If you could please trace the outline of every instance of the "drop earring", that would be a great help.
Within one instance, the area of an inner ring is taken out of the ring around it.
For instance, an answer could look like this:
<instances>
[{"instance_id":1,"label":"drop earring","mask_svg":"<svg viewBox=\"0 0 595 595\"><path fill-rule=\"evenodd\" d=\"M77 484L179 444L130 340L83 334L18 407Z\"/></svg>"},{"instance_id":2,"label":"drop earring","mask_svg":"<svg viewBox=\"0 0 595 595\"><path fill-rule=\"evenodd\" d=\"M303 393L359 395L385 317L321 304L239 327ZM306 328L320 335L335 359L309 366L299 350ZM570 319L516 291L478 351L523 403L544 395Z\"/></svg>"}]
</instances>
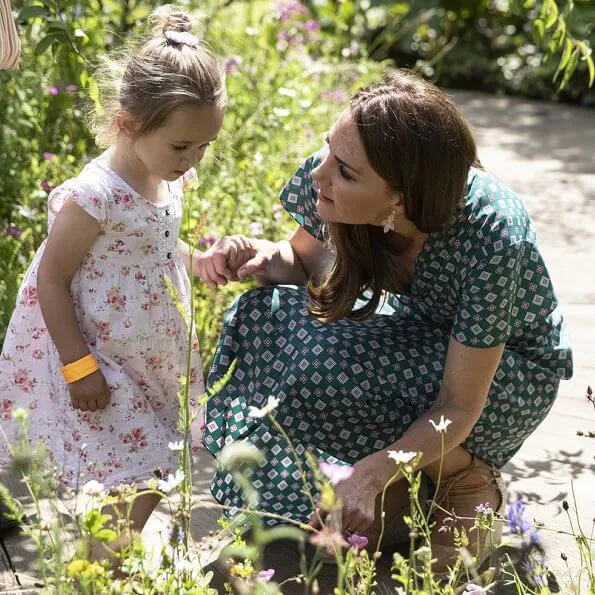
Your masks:
<instances>
[{"instance_id":1,"label":"drop earring","mask_svg":"<svg viewBox=\"0 0 595 595\"><path fill-rule=\"evenodd\" d=\"M389 232L390 231L394 231L395 229L395 212L391 211L387 218L382 221L383 229L383 230L385 234Z\"/></svg>"}]
</instances>

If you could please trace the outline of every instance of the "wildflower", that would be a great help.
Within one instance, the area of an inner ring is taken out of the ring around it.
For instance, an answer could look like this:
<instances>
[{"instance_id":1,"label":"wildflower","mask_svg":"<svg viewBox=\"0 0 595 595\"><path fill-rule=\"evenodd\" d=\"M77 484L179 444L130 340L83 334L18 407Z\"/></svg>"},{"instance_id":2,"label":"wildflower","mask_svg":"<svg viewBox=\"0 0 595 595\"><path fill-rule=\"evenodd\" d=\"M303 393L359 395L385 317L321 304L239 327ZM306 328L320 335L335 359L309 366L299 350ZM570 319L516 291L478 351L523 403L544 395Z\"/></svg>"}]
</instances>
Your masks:
<instances>
[{"instance_id":1,"label":"wildflower","mask_svg":"<svg viewBox=\"0 0 595 595\"><path fill-rule=\"evenodd\" d=\"M348 547L349 544L345 541L341 534L331 529L327 526L325 526L319 531L310 537L310 543L319 547L324 547L329 554L334 554L338 548L344 547Z\"/></svg>"},{"instance_id":2,"label":"wildflower","mask_svg":"<svg viewBox=\"0 0 595 595\"><path fill-rule=\"evenodd\" d=\"M273 12L279 21L288 21L300 14L308 14L308 9L297 0L289 0L287 1L276 2L272 7Z\"/></svg>"},{"instance_id":3,"label":"wildflower","mask_svg":"<svg viewBox=\"0 0 595 595\"><path fill-rule=\"evenodd\" d=\"M184 442L182 439L181 441L175 442L169 442L168 444L168 448L174 452L178 451L182 451L184 447Z\"/></svg>"},{"instance_id":4,"label":"wildflower","mask_svg":"<svg viewBox=\"0 0 595 595\"><path fill-rule=\"evenodd\" d=\"M522 500L519 499L509 504L506 515L507 519L507 526L510 533L519 535L523 537L528 537L531 544L536 544L539 539L538 533L536 530L532 530L532 525L524 518L525 506Z\"/></svg>"},{"instance_id":5,"label":"wildflower","mask_svg":"<svg viewBox=\"0 0 595 595\"><path fill-rule=\"evenodd\" d=\"M394 460L398 464L407 464L413 460L417 456L417 452L411 451L406 452L402 450L397 451L389 450L388 453L388 457Z\"/></svg>"},{"instance_id":6,"label":"wildflower","mask_svg":"<svg viewBox=\"0 0 595 595\"><path fill-rule=\"evenodd\" d=\"M199 244L204 247L207 247L212 245L217 241L217 237L215 235L209 234L211 235L201 236L199 240Z\"/></svg>"},{"instance_id":7,"label":"wildflower","mask_svg":"<svg viewBox=\"0 0 595 595\"><path fill-rule=\"evenodd\" d=\"M365 548L368 544L368 538L359 534L355 533L355 534L349 536L347 539L348 544L354 549L357 550Z\"/></svg>"},{"instance_id":8,"label":"wildflower","mask_svg":"<svg viewBox=\"0 0 595 595\"><path fill-rule=\"evenodd\" d=\"M41 187L44 191L48 193L52 191L54 188L54 186L44 181L45 182L41 182Z\"/></svg>"},{"instance_id":9,"label":"wildflower","mask_svg":"<svg viewBox=\"0 0 595 595\"><path fill-rule=\"evenodd\" d=\"M194 569L194 565L188 560L184 558L175 561L174 566L176 571L182 573L186 572L188 573L192 573Z\"/></svg>"},{"instance_id":10,"label":"wildflower","mask_svg":"<svg viewBox=\"0 0 595 595\"><path fill-rule=\"evenodd\" d=\"M466 586L466 588L463 594L485 595L487 592L484 588L478 585L471 583Z\"/></svg>"},{"instance_id":11,"label":"wildflower","mask_svg":"<svg viewBox=\"0 0 595 595\"><path fill-rule=\"evenodd\" d=\"M338 465L324 461L320 461L320 469L329 480L332 485L337 485L341 481L348 479L353 473L353 467L348 465Z\"/></svg>"},{"instance_id":12,"label":"wildflower","mask_svg":"<svg viewBox=\"0 0 595 595\"><path fill-rule=\"evenodd\" d=\"M82 489L82 493L91 497L104 497L105 493L104 485L96 480L91 480L86 482Z\"/></svg>"},{"instance_id":13,"label":"wildflower","mask_svg":"<svg viewBox=\"0 0 595 595\"><path fill-rule=\"evenodd\" d=\"M262 418L272 412L277 407L281 400L273 396L269 396L266 405L260 409L253 406L248 406L247 416L255 418Z\"/></svg>"},{"instance_id":14,"label":"wildflower","mask_svg":"<svg viewBox=\"0 0 595 595\"><path fill-rule=\"evenodd\" d=\"M435 430L440 433L446 432L448 425L452 424L451 420L447 419L444 418L444 415L441 415L440 419L438 424L435 423L433 419L428 421L433 425Z\"/></svg>"},{"instance_id":15,"label":"wildflower","mask_svg":"<svg viewBox=\"0 0 595 595\"><path fill-rule=\"evenodd\" d=\"M76 92L78 89L79 88L75 85L73 85L71 84L66 87L67 92L72 94Z\"/></svg>"},{"instance_id":16,"label":"wildflower","mask_svg":"<svg viewBox=\"0 0 595 595\"><path fill-rule=\"evenodd\" d=\"M250 223L248 228L251 235L256 237L261 236L264 232L264 228L262 224L262 223L255 221L251 223ZM276 112L281 110L277 110L276 109L275 114Z\"/></svg>"},{"instance_id":17,"label":"wildflower","mask_svg":"<svg viewBox=\"0 0 595 595\"><path fill-rule=\"evenodd\" d=\"M48 89L48 94L52 96L57 96L60 92L58 88L54 86Z\"/></svg>"},{"instance_id":18,"label":"wildflower","mask_svg":"<svg viewBox=\"0 0 595 595\"><path fill-rule=\"evenodd\" d=\"M56 155L50 152L43 152L42 154L42 158L47 161L51 161L55 159Z\"/></svg>"},{"instance_id":19,"label":"wildflower","mask_svg":"<svg viewBox=\"0 0 595 595\"><path fill-rule=\"evenodd\" d=\"M320 25L314 20L310 19L305 23L304 28L306 31L310 32L317 31L320 29Z\"/></svg>"},{"instance_id":20,"label":"wildflower","mask_svg":"<svg viewBox=\"0 0 595 595\"><path fill-rule=\"evenodd\" d=\"M226 59L225 66L225 70L227 74L234 75L239 72L239 68L242 62L242 57L233 55Z\"/></svg>"},{"instance_id":21,"label":"wildflower","mask_svg":"<svg viewBox=\"0 0 595 595\"><path fill-rule=\"evenodd\" d=\"M341 53L343 57L347 57L354 56L359 52L360 46L357 42L353 41L350 45L350 46L342 49Z\"/></svg>"},{"instance_id":22,"label":"wildflower","mask_svg":"<svg viewBox=\"0 0 595 595\"><path fill-rule=\"evenodd\" d=\"M185 476L183 472L178 469L174 475L169 474L167 480L158 480L158 489L163 492L167 494L174 490L181 485L184 480Z\"/></svg>"},{"instance_id":23,"label":"wildflower","mask_svg":"<svg viewBox=\"0 0 595 595\"><path fill-rule=\"evenodd\" d=\"M258 572L256 577L258 581L265 583L271 580L271 579L275 573L275 569L267 569L259 572Z\"/></svg>"},{"instance_id":24,"label":"wildflower","mask_svg":"<svg viewBox=\"0 0 595 595\"><path fill-rule=\"evenodd\" d=\"M16 239L20 239L22 232L21 228L13 224L9 224L5 231L6 235L7 235Z\"/></svg>"},{"instance_id":25,"label":"wildflower","mask_svg":"<svg viewBox=\"0 0 595 595\"><path fill-rule=\"evenodd\" d=\"M475 522L475 526L481 529L491 529L494 521L494 512L491 506L487 503L485 504L480 504L475 507L476 517Z\"/></svg>"}]
</instances>

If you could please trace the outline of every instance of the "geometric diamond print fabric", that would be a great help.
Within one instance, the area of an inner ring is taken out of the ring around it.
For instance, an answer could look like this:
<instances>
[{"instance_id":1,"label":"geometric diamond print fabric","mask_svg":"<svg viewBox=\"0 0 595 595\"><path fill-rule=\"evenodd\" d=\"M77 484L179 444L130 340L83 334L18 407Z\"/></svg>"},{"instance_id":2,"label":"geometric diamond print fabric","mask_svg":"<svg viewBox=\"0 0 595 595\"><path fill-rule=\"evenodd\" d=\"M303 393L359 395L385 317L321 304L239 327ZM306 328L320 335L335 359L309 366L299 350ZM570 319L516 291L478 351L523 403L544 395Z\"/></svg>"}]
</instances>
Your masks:
<instances>
[{"instance_id":1,"label":"geometric diamond print fabric","mask_svg":"<svg viewBox=\"0 0 595 595\"><path fill-rule=\"evenodd\" d=\"M214 455L232 440L248 440L263 452L267 463L254 474L253 483L261 495L260 509L306 522L312 507L305 492L300 470L308 471L304 450L326 461L352 464L368 454L391 445L434 402L439 391L449 338L477 348L507 344L492 384L485 409L463 446L484 460L501 468L550 411L560 380L572 375L572 354L566 330L546 268L540 255L531 221L519 198L487 173L472 168L464 198L446 229L429 236L417 260L410 295L390 295L372 318L358 322L343 320L326 325L307 314L308 296L304 287L284 286L259 288L241 295L229 309L208 381L211 386L235 359L238 365L229 383L208 403L205 444ZM316 239L324 239L324 224L317 215L310 171L320 162L321 151L306 160L281 192L282 205ZM233 507L244 506L240 491L228 472L218 470L211 485L216 500ZM290 438L300 460L296 462L293 451L268 419L253 419L245 414L250 405L262 407L270 394L281 399L274 416Z\"/></svg>"}]
</instances>

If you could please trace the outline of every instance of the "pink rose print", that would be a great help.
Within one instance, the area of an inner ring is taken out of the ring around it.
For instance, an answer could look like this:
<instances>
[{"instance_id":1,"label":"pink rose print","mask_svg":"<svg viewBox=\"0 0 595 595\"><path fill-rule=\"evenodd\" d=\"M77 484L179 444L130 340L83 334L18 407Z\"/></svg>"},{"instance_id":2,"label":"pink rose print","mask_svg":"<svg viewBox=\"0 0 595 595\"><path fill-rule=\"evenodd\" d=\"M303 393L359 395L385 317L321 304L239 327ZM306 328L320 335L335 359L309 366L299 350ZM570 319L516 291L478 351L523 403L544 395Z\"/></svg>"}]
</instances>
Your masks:
<instances>
[{"instance_id":1,"label":"pink rose print","mask_svg":"<svg viewBox=\"0 0 595 595\"><path fill-rule=\"evenodd\" d=\"M117 311L121 312L125 310L126 302L126 296L122 295L121 288L112 287L112 288L106 292L108 304Z\"/></svg>"},{"instance_id":2,"label":"pink rose print","mask_svg":"<svg viewBox=\"0 0 595 595\"><path fill-rule=\"evenodd\" d=\"M129 210L133 208L134 204L134 199L131 194L125 194L121 197L121 201L125 210Z\"/></svg>"},{"instance_id":3,"label":"pink rose print","mask_svg":"<svg viewBox=\"0 0 595 595\"><path fill-rule=\"evenodd\" d=\"M30 378L29 371L24 369L19 369L13 376L13 383L21 389L24 393L30 393L33 387L36 383L36 381Z\"/></svg>"},{"instance_id":4,"label":"pink rose print","mask_svg":"<svg viewBox=\"0 0 595 595\"><path fill-rule=\"evenodd\" d=\"M64 450L67 452L72 452L72 444L68 441L64 441Z\"/></svg>"},{"instance_id":5,"label":"pink rose print","mask_svg":"<svg viewBox=\"0 0 595 595\"><path fill-rule=\"evenodd\" d=\"M34 327L36 328L32 329L31 335L33 339L39 339L45 336L48 330L44 327Z\"/></svg>"},{"instance_id":6,"label":"pink rose print","mask_svg":"<svg viewBox=\"0 0 595 595\"><path fill-rule=\"evenodd\" d=\"M110 323L106 321L102 321L96 325L100 340L105 341L109 341L111 334L111 327Z\"/></svg>"},{"instance_id":7,"label":"pink rose print","mask_svg":"<svg viewBox=\"0 0 595 595\"><path fill-rule=\"evenodd\" d=\"M120 269L121 275L123 276L127 276L129 275L131 271L131 267L129 266L122 266Z\"/></svg>"},{"instance_id":8,"label":"pink rose print","mask_svg":"<svg viewBox=\"0 0 595 595\"><path fill-rule=\"evenodd\" d=\"M1 419L8 421L12 418L12 408L14 401L8 399L4 399L0 404L0 415Z\"/></svg>"},{"instance_id":9,"label":"pink rose print","mask_svg":"<svg viewBox=\"0 0 595 595\"><path fill-rule=\"evenodd\" d=\"M122 222L117 222L112 226L112 230L117 233L123 233L126 229L126 225Z\"/></svg>"},{"instance_id":10,"label":"pink rose print","mask_svg":"<svg viewBox=\"0 0 595 595\"><path fill-rule=\"evenodd\" d=\"M146 401L143 397L139 395L135 395L133 399L133 408L135 412L149 413L148 405Z\"/></svg>"},{"instance_id":11,"label":"pink rose print","mask_svg":"<svg viewBox=\"0 0 595 595\"><path fill-rule=\"evenodd\" d=\"M147 362L149 366L155 370L156 369L162 369L163 367L163 358L159 356L151 356Z\"/></svg>"},{"instance_id":12,"label":"pink rose print","mask_svg":"<svg viewBox=\"0 0 595 595\"><path fill-rule=\"evenodd\" d=\"M44 358L44 353L42 350L38 349L34 349L32 352L33 359L40 360Z\"/></svg>"},{"instance_id":13,"label":"pink rose print","mask_svg":"<svg viewBox=\"0 0 595 595\"><path fill-rule=\"evenodd\" d=\"M132 319L129 317L124 321L123 326L128 329L129 328L132 326Z\"/></svg>"},{"instance_id":14,"label":"pink rose print","mask_svg":"<svg viewBox=\"0 0 595 595\"><path fill-rule=\"evenodd\" d=\"M140 449L145 449L148 445L145 434L143 433L142 428L134 428L133 431L125 435L122 440L124 444L130 444L130 452L136 452Z\"/></svg>"},{"instance_id":15,"label":"pink rose print","mask_svg":"<svg viewBox=\"0 0 595 595\"><path fill-rule=\"evenodd\" d=\"M146 255L150 255L155 253L155 247L153 244L147 243L142 248L143 253L146 257Z\"/></svg>"},{"instance_id":16,"label":"pink rose print","mask_svg":"<svg viewBox=\"0 0 595 595\"><path fill-rule=\"evenodd\" d=\"M38 302L37 294L37 290L35 286L27 285L23 290L20 303L27 306L35 306Z\"/></svg>"}]
</instances>

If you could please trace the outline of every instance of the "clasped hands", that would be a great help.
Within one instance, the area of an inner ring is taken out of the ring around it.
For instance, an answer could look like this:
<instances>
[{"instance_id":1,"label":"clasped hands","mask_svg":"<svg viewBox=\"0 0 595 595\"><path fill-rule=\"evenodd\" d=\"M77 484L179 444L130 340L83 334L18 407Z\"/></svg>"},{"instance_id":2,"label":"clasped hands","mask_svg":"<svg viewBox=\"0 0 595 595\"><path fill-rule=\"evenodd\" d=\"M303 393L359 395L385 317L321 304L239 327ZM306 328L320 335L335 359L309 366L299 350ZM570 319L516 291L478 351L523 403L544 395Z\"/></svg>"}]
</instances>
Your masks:
<instances>
[{"instance_id":1,"label":"clasped hands","mask_svg":"<svg viewBox=\"0 0 595 595\"><path fill-rule=\"evenodd\" d=\"M193 273L199 277L209 288L215 290L224 285L229 281L240 281L260 273L265 273L268 266L279 250L275 243L265 240L259 240L241 235L225 236L216 241L206 252L195 252L193 258Z\"/></svg>"}]
</instances>

